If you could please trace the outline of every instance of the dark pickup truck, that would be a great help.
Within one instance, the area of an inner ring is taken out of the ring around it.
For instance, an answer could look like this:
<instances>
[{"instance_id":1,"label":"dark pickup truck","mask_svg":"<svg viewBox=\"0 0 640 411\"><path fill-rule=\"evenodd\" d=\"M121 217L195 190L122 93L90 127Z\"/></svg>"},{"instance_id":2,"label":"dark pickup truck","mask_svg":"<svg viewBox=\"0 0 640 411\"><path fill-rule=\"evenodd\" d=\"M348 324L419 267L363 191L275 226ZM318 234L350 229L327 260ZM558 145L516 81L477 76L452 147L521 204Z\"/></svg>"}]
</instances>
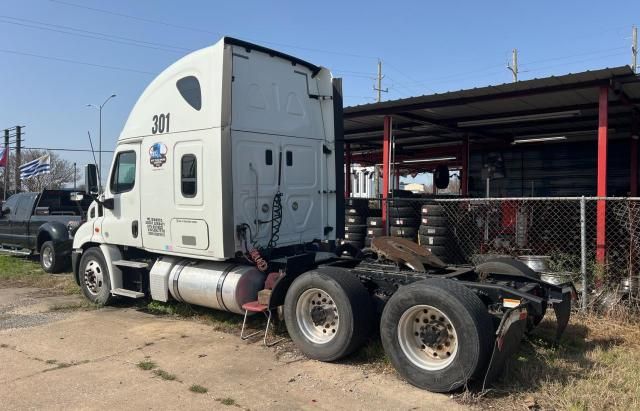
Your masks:
<instances>
[{"instance_id":1,"label":"dark pickup truck","mask_svg":"<svg viewBox=\"0 0 640 411\"><path fill-rule=\"evenodd\" d=\"M45 190L41 193L29 192L14 194L2 204L0 220L0 251L26 255L40 253L40 263L44 271L54 273L64 270L69 264L73 238L73 234L86 218L86 212L91 202L89 198L77 202L72 199L72 190Z\"/></svg>"}]
</instances>

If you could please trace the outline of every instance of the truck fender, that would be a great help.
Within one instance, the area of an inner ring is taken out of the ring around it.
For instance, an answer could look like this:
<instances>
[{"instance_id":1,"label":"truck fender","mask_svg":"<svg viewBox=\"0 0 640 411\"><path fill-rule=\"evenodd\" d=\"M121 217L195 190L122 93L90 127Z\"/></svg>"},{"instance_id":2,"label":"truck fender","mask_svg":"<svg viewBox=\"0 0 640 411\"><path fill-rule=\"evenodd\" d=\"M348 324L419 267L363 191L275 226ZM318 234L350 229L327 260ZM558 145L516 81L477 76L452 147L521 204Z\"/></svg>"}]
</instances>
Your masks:
<instances>
[{"instance_id":1,"label":"truck fender","mask_svg":"<svg viewBox=\"0 0 640 411\"><path fill-rule=\"evenodd\" d=\"M114 261L122 260L122 255L119 248L116 245L102 244L99 247L103 254L106 263L108 267L109 274L111 285L111 290L119 288L122 288L123 281L122 278L122 271L118 267L113 264Z\"/></svg>"},{"instance_id":2,"label":"truck fender","mask_svg":"<svg viewBox=\"0 0 640 411\"><path fill-rule=\"evenodd\" d=\"M504 257L498 257L487 261L476 266L475 271L481 274L490 275L488 274L511 276L522 277L531 281L540 282L540 275L533 270L523 262L512 258Z\"/></svg>"},{"instance_id":3,"label":"truck fender","mask_svg":"<svg viewBox=\"0 0 640 411\"><path fill-rule=\"evenodd\" d=\"M36 244L36 250L38 253L40 249L45 241L53 241L55 245L65 242L70 242L69 233L67 228L64 224L60 222L55 221L53 222L48 222L39 227L38 232ZM68 249L59 251L66 251L60 254L61 255L69 254L71 247L68 247Z\"/></svg>"}]
</instances>

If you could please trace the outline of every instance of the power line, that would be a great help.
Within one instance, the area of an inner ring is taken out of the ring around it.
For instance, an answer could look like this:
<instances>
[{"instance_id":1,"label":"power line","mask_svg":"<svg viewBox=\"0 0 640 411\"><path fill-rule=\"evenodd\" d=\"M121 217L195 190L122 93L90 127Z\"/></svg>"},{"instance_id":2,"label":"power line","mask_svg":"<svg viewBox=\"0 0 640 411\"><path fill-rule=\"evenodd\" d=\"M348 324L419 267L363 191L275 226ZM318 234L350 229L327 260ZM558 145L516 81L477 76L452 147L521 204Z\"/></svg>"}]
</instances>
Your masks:
<instances>
[{"instance_id":1,"label":"power line","mask_svg":"<svg viewBox=\"0 0 640 411\"><path fill-rule=\"evenodd\" d=\"M38 21L0 15L0 23L9 24L34 29L50 31L68 35L93 39L111 42L119 44L141 47L170 52L177 53L184 51L193 51L190 49L176 46L150 42L135 39L75 28L73 27L47 23Z\"/></svg>"},{"instance_id":2,"label":"power line","mask_svg":"<svg viewBox=\"0 0 640 411\"><path fill-rule=\"evenodd\" d=\"M428 87L428 85L422 82L418 81L417 81L397 68L397 67L390 63L387 63L390 67L406 78L412 81L417 84L424 86L427 90L435 93L435 91Z\"/></svg>"},{"instance_id":3,"label":"power line","mask_svg":"<svg viewBox=\"0 0 640 411\"><path fill-rule=\"evenodd\" d=\"M12 50L0 49L0 52L25 56L56 61L68 63L77 64L95 67L120 71L134 72L134 73L150 75L156 75L156 73L134 69L115 66L97 64L88 62L84 62L70 59L49 56L45 56L37 54Z\"/></svg>"},{"instance_id":4,"label":"power line","mask_svg":"<svg viewBox=\"0 0 640 411\"><path fill-rule=\"evenodd\" d=\"M40 150L51 151L74 152L89 152L89 153L93 152L97 153L99 152L98 150L84 149L78 149L58 148L36 147L22 147L22 150ZM113 150L102 150L103 153L112 153L115 151ZM14 147L10 147L11 151L16 149Z\"/></svg>"},{"instance_id":5,"label":"power line","mask_svg":"<svg viewBox=\"0 0 640 411\"><path fill-rule=\"evenodd\" d=\"M78 8L89 10L95 12L101 13L148 23L161 25L178 29L209 34L213 34L221 37L226 34L198 27L181 25L165 21L147 18L94 7L87 6L71 2L59 0L49 0L52 2ZM258 40L247 38L250 41L257 41L263 44L269 44L286 47L294 49L303 50L321 53L333 54L366 59L376 59L377 57L339 51L318 49L298 46L283 43Z\"/></svg>"}]
</instances>

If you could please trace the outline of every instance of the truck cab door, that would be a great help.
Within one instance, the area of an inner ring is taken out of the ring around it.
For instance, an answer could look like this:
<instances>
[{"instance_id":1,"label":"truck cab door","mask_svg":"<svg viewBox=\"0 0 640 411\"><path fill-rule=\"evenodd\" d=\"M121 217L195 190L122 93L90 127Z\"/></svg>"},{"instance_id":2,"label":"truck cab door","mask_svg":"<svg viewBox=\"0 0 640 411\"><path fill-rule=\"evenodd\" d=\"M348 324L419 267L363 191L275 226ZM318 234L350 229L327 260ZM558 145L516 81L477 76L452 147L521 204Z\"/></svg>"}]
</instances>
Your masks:
<instances>
[{"instance_id":1,"label":"truck cab door","mask_svg":"<svg viewBox=\"0 0 640 411\"><path fill-rule=\"evenodd\" d=\"M100 224L100 230L106 243L138 247L142 247L142 239L140 227L140 142L125 144L120 144L117 148L107 183L104 190L105 194L102 220Z\"/></svg>"}]
</instances>

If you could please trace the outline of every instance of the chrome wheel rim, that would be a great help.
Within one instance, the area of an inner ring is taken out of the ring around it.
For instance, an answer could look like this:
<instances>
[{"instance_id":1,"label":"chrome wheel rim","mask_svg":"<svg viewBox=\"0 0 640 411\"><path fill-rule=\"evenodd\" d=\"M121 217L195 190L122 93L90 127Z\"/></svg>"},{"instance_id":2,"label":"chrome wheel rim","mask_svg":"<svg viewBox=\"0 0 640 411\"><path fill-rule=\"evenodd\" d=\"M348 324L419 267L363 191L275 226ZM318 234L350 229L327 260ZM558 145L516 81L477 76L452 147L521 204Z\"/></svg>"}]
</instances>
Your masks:
<instances>
[{"instance_id":1,"label":"chrome wheel rim","mask_svg":"<svg viewBox=\"0 0 640 411\"><path fill-rule=\"evenodd\" d=\"M408 360L417 367L430 371L442 370L451 364L458 354L458 340L456 330L449 318L441 311L433 306L425 305L417 305L406 310L401 317L397 329L397 336L401 349Z\"/></svg>"},{"instance_id":2,"label":"chrome wheel rim","mask_svg":"<svg viewBox=\"0 0 640 411\"><path fill-rule=\"evenodd\" d=\"M84 274L84 282L87 290L93 295L97 295L102 287L103 285L103 270L99 262L95 260L91 260L86 263Z\"/></svg>"},{"instance_id":3,"label":"chrome wheel rim","mask_svg":"<svg viewBox=\"0 0 640 411\"><path fill-rule=\"evenodd\" d=\"M43 264L47 269L51 267L53 263L53 250L49 247L47 247L43 250L42 255L42 260Z\"/></svg>"},{"instance_id":4,"label":"chrome wheel rim","mask_svg":"<svg viewBox=\"0 0 640 411\"><path fill-rule=\"evenodd\" d=\"M332 297L325 291L317 288L313 288L305 291L299 298L296 305L296 320L299 328L306 339L316 344L325 344L331 341L336 335L339 328L339 313L336 305Z\"/></svg>"}]
</instances>

